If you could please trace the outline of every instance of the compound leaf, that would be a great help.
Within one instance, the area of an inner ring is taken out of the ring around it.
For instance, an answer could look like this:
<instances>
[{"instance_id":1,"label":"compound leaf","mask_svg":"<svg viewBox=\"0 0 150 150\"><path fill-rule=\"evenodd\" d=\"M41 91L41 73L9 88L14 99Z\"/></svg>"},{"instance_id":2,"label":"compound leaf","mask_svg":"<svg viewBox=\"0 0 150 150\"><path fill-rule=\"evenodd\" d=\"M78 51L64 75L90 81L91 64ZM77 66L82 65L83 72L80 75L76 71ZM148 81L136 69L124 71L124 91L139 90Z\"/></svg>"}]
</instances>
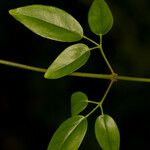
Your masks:
<instances>
[{"instance_id":1,"label":"compound leaf","mask_svg":"<svg viewBox=\"0 0 150 150\"><path fill-rule=\"evenodd\" d=\"M112 27L113 23L113 17L111 12L106 2L104 1L106 0L94 0L94 1L91 6L88 14L88 19L89 25L91 29L92 32L98 35L102 34L103 35L107 33Z\"/></svg>"},{"instance_id":2,"label":"compound leaf","mask_svg":"<svg viewBox=\"0 0 150 150\"><path fill-rule=\"evenodd\" d=\"M72 73L73 72L78 69L86 63L90 55L90 51L89 48L85 44L79 43L80 44L75 44L71 46L70 46L63 51L54 61L50 66L46 72L44 77L50 79L56 79L67 75Z\"/></svg>"},{"instance_id":3,"label":"compound leaf","mask_svg":"<svg viewBox=\"0 0 150 150\"><path fill-rule=\"evenodd\" d=\"M72 116L76 115L83 111L87 106L88 104L87 99L88 101L88 97L82 92L76 92L72 94L71 99L71 112Z\"/></svg>"},{"instance_id":4,"label":"compound leaf","mask_svg":"<svg viewBox=\"0 0 150 150\"><path fill-rule=\"evenodd\" d=\"M75 116L70 118L61 124L59 128L57 129L52 138L48 146L48 149L46 150L78 150L79 147L86 133L87 129L87 119L83 116Z\"/></svg>"},{"instance_id":5,"label":"compound leaf","mask_svg":"<svg viewBox=\"0 0 150 150\"><path fill-rule=\"evenodd\" d=\"M23 24L32 31L37 34L43 37L54 40L59 41L66 42L70 42L77 41L81 39L83 35L83 30L81 26L78 21L74 19L71 15L66 12L65 11L55 7L50 6L38 5L28 5L30 6L26 6L10 10L9 13L17 20Z\"/></svg>"},{"instance_id":6,"label":"compound leaf","mask_svg":"<svg viewBox=\"0 0 150 150\"><path fill-rule=\"evenodd\" d=\"M108 115L103 115L99 116L96 120L95 125L95 130L96 138L99 144L102 148L104 150L119 150L120 142L120 136L118 128L114 120Z\"/></svg>"}]
</instances>

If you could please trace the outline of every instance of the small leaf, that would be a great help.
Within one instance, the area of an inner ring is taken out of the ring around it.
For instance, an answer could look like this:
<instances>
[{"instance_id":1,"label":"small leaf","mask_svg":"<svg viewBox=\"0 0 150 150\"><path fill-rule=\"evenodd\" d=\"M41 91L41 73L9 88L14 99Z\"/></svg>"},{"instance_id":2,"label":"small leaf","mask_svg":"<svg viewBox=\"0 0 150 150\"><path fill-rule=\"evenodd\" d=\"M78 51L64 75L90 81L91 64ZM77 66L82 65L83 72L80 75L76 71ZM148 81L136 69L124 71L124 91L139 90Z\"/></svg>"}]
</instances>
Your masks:
<instances>
[{"instance_id":1,"label":"small leaf","mask_svg":"<svg viewBox=\"0 0 150 150\"><path fill-rule=\"evenodd\" d=\"M87 119L82 116L76 116L69 118L69 119L62 123L53 136L48 146L48 149L46 150L78 150L79 147L86 133L87 129Z\"/></svg>"},{"instance_id":2,"label":"small leaf","mask_svg":"<svg viewBox=\"0 0 150 150\"><path fill-rule=\"evenodd\" d=\"M78 69L86 63L90 55L90 51L88 47L86 45L79 43L80 44L75 44L65 49L54 61L50 66L46 72L44 77L50 79L56 79L67 75L72 73L73 72Z\"/></svg>"},{"instance_id":3,"label":"small leaf","mask_svg":"<svg viewBox=\"0 0 150 150\"><path fill-rule=\"evenodd\" d=\"M32 31L37 34L43 37L54 40L58 41L69 42L77 41L81 39L83 35L83 30L81 26L78 21L74 19L71 15L64 11L58 8L50 6L38 5L29 5L31 6L27 6L14 9L10 10L9 13L17 20L23 24Z\"/></svg>"},{"instance_id":4,"label":"small leaf","mask_svg":"<svg viewBox=\"0 0 150 150\"><path fill-rule=\"evenodd\" d=\"M95 132L97 140L99 144L102 148L104 150L119 150L120 142L120 136L118 128L115 122L110 116L106 115L102 115L98 117L95 124Z\"/></svg>"},{"instance_id":5,"label":"small leaf","mask_svg":"<svg viewBox=\"0 0 150 150\"><path fill-rule=\"evenodd\" d=\"M97 34L98 35L102 34L103 35L107 33L112 28L113 22L113 17L111 12L106 2L104 1L106 0L94 0L94 2L93 2L89 11L88 18L89 25L93 33Z\"/></svg>"},{"instance_id":6,"label":"small leaf","mask_svg":"<svg viewBox=\"0 0 150 150\"><path fill-rule=\"evenodd\" d=\"M88 104L87 99L88 101L88 97L82 92L76 92L72 94L71 99L71 112L72 116L76 115L83 111L87 106Z\"/></svg>"}]
</instances>

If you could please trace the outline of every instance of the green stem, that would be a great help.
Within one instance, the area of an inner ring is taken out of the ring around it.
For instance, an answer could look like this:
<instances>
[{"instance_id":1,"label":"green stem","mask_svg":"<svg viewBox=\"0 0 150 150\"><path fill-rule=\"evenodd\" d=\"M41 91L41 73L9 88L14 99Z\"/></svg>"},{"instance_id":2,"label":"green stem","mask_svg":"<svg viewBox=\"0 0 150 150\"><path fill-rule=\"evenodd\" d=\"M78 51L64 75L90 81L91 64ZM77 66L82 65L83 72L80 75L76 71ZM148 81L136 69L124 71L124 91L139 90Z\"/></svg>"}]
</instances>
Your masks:
<instances>
[{"instance_id":1,"label":"green stem","mask_svg":"<svg viewBox=\"0 0 150 150\"><path fill-rule=\"evenodd\" d=\"M102 34L100 34L100 45L102 45L102 38L103 38Z\"/></svg>"},{"instance_id":2,"label":"green stem","mask_svg":"<svg viewBox=\"0 0 150 150\"><path fill-rule=\"evenodd\" d=\"M101 110L101 114L104 115L103 108L101 104L99 105Z\"/></svg>"},{"instance_id":3,"label":"green stem","mask_svg":"<svg viewBox=\"0 0 150 150\"><path fill-rule=\"evenodd\" d=\"M99 103L100 102L90 101L92 100L87 100L88 103L90 103L98 105Z\"/></svg>"},{"instance_id":4,"label":"green stem","mask_svg":"<svg viewBox=\"0 0 150 150\"><path fill-rule=\"evenodd\" d=\"M89 117L92 113L96 111L97 108L98 110L99 106L98 104L93 110L92 108L92 111L85 116L85 118Z\"/></svg>"},{"instance_id":5,"label":"green stem","mask_svg":"<svg viewBox=\"0 0 150 150\"><path fill-rule=\"evenodd\" d=\"M98 46L90 48L89 49L90 51L96 49L100 47Z\"/></svg>"},{"instance_id":6,"label":"green stem","mask_svg":"<svg viewBox=\"0 0 150 150\"><path fill-rule=\"evenodd\" d=\"M0 59L0 64L6 65L9 66L16 67L22 69L34 71L38 72L45 73L47 69L43 68L42 68L31 66L26 65L18 63L13 62ZM112 80L114 76L111 74L101 74L85 73L79 72L75 72L69 75L70 76L83 77L92 78L103 79ZM148 82L148 83L150 82L150 78L146 78L134 77L122 76L118 75L116 78L116 80L134 81L135 82Z\"/></svg>"},{"instance_id":7,"label":"green stem","mask_svg":"<svg viewBox=\"0 0 150 150\"><path fill-rule=\"evenodd\" d=\"M34 71L39 72L45 73L46 71L46 69L44 68L42 68L31 66L26 65L18 63L13 62L0 59L0 64L6 65L9 66L16 67L22 69Z\"/></svg>"},{"instance_id":8,"label":"green stem","mask_svg":"<svg viewBox=\"0 0 150 150\"><path fill-rule=\"evenodd\" d=\"M114 72L105 54L102 46L102 33L100 36L100 44L99 48L103 58L104 58L105 61L112 74L114 74Z\"/></svg>"},{"instance_id":9,"label":"green stem","mask_svg":"<svg viewBox=\"0 0 150 150\"><path fill-rule=\"evenodd\" d=\"M101 104L101 108L104 101L105 100L107 95L108 95L108 93L110 90L114 82L113 80L112 80L109 85L103 97L99 103L100 106Z\"/></svg>"},{"instance_id":10,"label":"green stem","mask_svg":"<svg viewBox=\"0 0 150 150\"><path fill-rule=\"evenodd\" d=\"M102 100L97 104L96 102L97 106L93 109L91 109L93 110L89 112L85 117L85 118L89 117L92 113L96 111L98 107L99 108L100 107L102 115L104 114L103 110L102 105L107 95L110 90L112 85L114 82L113 80L112 80L109 85L103 97L102 96ZM91 100L91 102L92 102L92 101ZM95 102L94 101L94 103L95 103Z\"/></svg>"},{"instance_id":11,"label":"green stem","mask_svg":"<svg viewBox=\"0 0 150 150\"><path fill-rule=\"evenodd\" d=\"M122 76L118 75L117 79L120 80L128 81L139 82L146 82L150 83L150 78L144 78L136 77Z\"/></svg>"},{"instance_id":12,"label":"green stem","mask_svg":"<svg viewBox=\"0 0 150 150\"><path fill-rule=\"evenodd\" d=\"M91 42L97 46L99 47L99 44L94 41L93 40L89 38L84 35L83 34L83 38Z\"/></svg>"},{"instance_id":13,"label":"green stem","mask_svg":"<svg viewBox=\"0 0 150 150\"><path fill-rule=\"evenodd\" d=\"M114 82L112 79L105 93L104 94L104 95L99 103L100 108L101 110L101 114L104 115L103 108L102 106L104 101L106 98L106 97L108 94Z\"/></svg>"},{"instance_id":14,"label":"green stem","mask_svg":"<svg viewBox=\"0 0 150 150\"><path fill-rule=\"evenodd\" d=\"M16 67L22 69L34 71L38 72L45 73L47 69L43 68L42 68L31 66L26 65L18 63L5 60L0 59L0 64L6 65L9 66ZM112 75L106 74L100 74L86 73L79 72L75 72L69 75L69 76L84 77L91 78L106 79L110 79L110 80L112 79Z\"/></svg>"},{"instance_id":15,"label":"green stem","mask_svg":"<svg viewBox=\"0 0 150 150\"><path fill-rule=\"evenodd\" d=\"M83 77L91 78L104 79L111 80L112 79L112 75L110 74L99 74L87 73L79 72L75 72L69 75L70 76Z\"/></svg>"}]
</instances>

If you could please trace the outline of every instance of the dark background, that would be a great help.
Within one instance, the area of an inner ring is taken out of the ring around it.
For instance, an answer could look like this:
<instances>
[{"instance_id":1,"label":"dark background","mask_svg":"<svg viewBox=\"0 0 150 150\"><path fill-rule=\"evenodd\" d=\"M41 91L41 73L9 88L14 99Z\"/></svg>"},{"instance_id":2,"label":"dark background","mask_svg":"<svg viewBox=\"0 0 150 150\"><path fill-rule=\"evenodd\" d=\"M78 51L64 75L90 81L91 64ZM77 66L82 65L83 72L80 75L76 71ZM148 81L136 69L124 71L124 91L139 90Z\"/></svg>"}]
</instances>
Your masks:
<instances>
[{"instance_id":1,"label":"dark background","mask_svg":"<svg viewBox=\"0 0 150 150\"><path fill-rule=\"evenodd\" d=\"M99 100L103 95L108 85L108 81L103 80L72 77L66 77L56 80L47 80L43 78L43 74L0 65L0 150L46 150L48 144L52 135L59 125L59 124L70 116L70 97L73 92L78 91L82 91L86 93L90 99ZM112 29L103 39L104 50L114 69L118 74L143 77L150 77L150 0L127 0L123 1L117 0L108 1L114 17L114 25ZM8 14L8 10L14 8L26 5L35 4L41 4L52 5L64 9L75 17L81 24L84 29L84 34L97 41L100 39L90 32L87 22L87 13L92 0L17 0L0 0L0 59L4 59L30 65L42 67L48 67L50 64L63 49L73 43L61 43L41 38L25 28ZM121 150L145 150L149 147L150 133L150 84L133 82L118 81L112 88L104 104L104 112L112 116L117 123L121 134ZM79 71L98 73L110 73L102 58L99 51L93 51L89 62ZM98 150L100 149L96 141L94 133L94 126L95 118L99 115L99 111L89 118L89 128L83 143L80 148L82 150ZM91 46L93 45L83 40L81 40ZM90 106L87 110L91 110Z\"/></svg>"}]
</instances>

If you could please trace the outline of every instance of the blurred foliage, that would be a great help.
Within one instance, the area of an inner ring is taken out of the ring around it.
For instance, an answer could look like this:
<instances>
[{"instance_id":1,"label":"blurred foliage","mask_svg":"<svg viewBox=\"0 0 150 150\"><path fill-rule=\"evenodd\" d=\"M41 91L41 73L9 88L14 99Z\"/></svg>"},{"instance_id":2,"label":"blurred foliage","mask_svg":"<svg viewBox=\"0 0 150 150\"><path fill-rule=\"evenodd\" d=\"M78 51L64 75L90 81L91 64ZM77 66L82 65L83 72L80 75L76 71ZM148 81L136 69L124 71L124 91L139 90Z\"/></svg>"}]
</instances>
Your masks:
<instances>
[{"instance_id":1,"label":"blurred foliage","mask_svg":"<svg viewBox=\"0 0 150 150\"><path fill-rule=\"evenodd\" d=\"M60 123L64 120L69 117L70 109L70 97L73 92L78 91L82 91L87 94L90 99L100 99L102 96L107 86L107 81L92 79L87 79L71 77L67 77L57 80L45 80L42 74L4 66L0 65L0 81L1 85L0 94L0 119L1 117L0 134L1 141L0 150L46 150L49 141L52 135ZM127 1L114 0L108 1L114 17L114 25L112 30L104 38L104 49L115 71L120 74L125 75L150 77L150 21L149 17L150 15L150 0L125 0ZM0 26L0 57L7 60L43 67L47 67L55 58L69 43L63 43L55 42L39 37L31 32L13 19L12 17L8 15L8 10L14 8L26 5L35 4L39 4L52 5L63 9L72 14L80 22L84 29L85 34L98 41L98 38L90 32L87 21L87 13L92 0L77 0L73 1L63 0L35 0L22 0L18 1L0 0L0 17L1 21ZM150 85L143 83L132 83L119 81L112 89L104 105L104 112L111 115L117 121L121 134L121 150L140 150L149 148L150 131L149 127L150 101ZM94 51L86 66L79 70L87 72L108 73L107 68L98 52ZM94 125L93 123L99 112L92 116L94 117L89 119L89 126L91 126L80 149L98 150L99 148L92 130ZM83 40L82 42L88 43Z\"/></svg>"}]
</instances>

